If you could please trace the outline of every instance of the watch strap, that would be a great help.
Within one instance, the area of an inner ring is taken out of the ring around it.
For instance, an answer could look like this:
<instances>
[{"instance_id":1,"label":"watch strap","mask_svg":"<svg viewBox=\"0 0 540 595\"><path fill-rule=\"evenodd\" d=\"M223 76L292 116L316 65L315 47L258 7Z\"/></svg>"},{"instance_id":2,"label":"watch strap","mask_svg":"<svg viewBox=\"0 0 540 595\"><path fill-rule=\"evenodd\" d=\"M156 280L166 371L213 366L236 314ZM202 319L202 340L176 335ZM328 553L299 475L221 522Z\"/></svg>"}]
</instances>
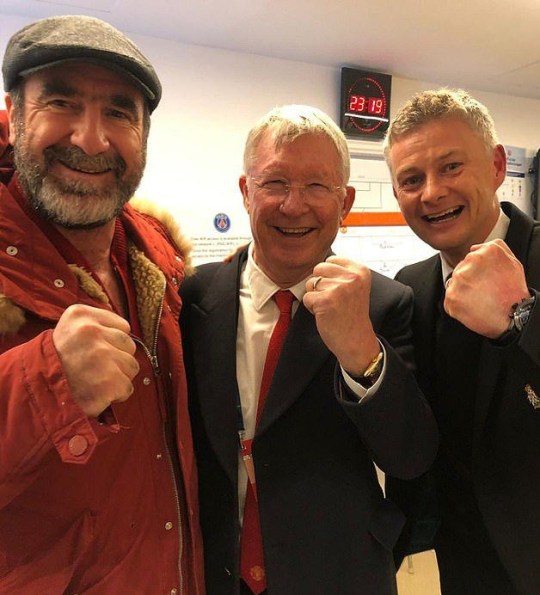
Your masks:
<instances>
[{"instance_id":1,"label":"watch strap","mask_svg":"<svg viewBox=\"0 0 540 595\"><path fill-rule=\"evenodd\" d=\"M377 355L371 361L366 369L362 375L358 376L351 376L353 380L361 385L365 388L369 388L374 385L377 381L382 371L384 359L384 353L382 348Z\"/></svg>"}]
</instances>

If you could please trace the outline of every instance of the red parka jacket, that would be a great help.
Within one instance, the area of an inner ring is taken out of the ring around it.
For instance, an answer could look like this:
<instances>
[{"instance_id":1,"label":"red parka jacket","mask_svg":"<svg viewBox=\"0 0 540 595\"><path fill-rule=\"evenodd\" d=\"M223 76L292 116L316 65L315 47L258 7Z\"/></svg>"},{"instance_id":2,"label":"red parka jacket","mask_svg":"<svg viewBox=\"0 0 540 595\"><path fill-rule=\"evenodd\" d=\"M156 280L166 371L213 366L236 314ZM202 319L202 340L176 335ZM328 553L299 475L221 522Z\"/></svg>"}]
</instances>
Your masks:
<instances>
[{"instance_id":1,"label":"red parka jacket","mask_svg":"<svg viewBox=\"0 0 540 595\"><path fill-rule=\"evenodd\" d=\"M7 187L0 183L0 594L48 595L65 594L109 595L203 594L204 587L201 539L198 526L197 481L187 405L187 397L178 320L181 304L177 289L184 275L184 256L163 224L154 217L140 213L128 204L121 215L127 234L130 266L135 285L142 336L136 339L140 371L134 382L134 394L124 403L113 404L110 420L104 423L86 417L72 399L70 389L52 341L52 329L67 306L78 303L109 309L106 295L87 271L66 262L17 202ZM174 429L178 449L168 447L165 439L167 423ZM166 407L167 393L173 406Z\"/></svg>"}]
</instances>

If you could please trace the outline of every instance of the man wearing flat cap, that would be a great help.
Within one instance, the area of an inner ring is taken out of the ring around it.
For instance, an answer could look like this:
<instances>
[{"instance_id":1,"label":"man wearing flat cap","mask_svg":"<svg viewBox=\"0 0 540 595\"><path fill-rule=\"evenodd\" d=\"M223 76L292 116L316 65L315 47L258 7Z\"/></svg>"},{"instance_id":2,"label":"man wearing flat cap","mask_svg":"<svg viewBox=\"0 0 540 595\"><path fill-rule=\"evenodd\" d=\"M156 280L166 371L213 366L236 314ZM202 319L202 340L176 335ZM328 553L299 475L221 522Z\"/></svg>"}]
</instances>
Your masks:
<instances>
[{"instance_id":1,"label":"man wearing flat cap","mask_svg":"<svg viewBox=\"0 0 540 595\"><path fill-rule=\"evenodd\" d=\"M129 204L143 172L151 113L160 102L161 86L153 67L130 40L105 22L86 16L51 17L28 25L12 37L4 54L3 69L10 142L13 146L14 170L1 166L0 197L0 594L203 594L201 539L198 527L197 481L187 409L186 386L178 321L181 303L177 290L188 265L187 245L171 220L147 205Z\"/></svg>"}]
</instances>

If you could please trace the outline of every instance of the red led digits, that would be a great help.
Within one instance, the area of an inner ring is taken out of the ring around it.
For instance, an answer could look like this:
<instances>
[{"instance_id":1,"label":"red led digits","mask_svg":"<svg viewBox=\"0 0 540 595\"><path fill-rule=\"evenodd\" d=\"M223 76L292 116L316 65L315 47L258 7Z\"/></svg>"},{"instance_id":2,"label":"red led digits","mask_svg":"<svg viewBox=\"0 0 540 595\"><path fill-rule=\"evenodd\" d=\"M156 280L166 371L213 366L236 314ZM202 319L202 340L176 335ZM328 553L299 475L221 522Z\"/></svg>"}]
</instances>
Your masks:
<instances>
[{"instance_id":1,"label":"red led digits","mask_svg":"<svg viewBox=\"0 0 540 595\"><path fill-rule=\"evenodd\" d=\"M366 108L367 103L366 97L358 95L351 95L350 97L349 110L356 112L363 112Z\"/></svg>"}]
</instances>

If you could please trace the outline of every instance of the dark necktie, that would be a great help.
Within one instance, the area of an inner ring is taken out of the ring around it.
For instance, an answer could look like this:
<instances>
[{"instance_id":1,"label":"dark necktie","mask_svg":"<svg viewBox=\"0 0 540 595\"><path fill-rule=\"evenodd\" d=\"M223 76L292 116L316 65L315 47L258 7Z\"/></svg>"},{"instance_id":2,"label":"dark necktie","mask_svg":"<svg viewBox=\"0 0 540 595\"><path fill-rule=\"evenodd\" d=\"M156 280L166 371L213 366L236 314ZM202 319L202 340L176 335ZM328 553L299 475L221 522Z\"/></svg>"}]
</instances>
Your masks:
<instances>
[{"instance_id":1,"label":"dark necktie","mask_svg":"<svg viewBox=\"0 0 540 595\"><path fill-rule=\"evenodd\" d=\"M266 578L264 566L263 547L257 501L256 485L248 480L241 541L241 577L253 592L257 595L266 589ZM273 330L269 343L262 376L257 409L257 424L260 418L271 382L288 329L291 319L292 304L295 298L289 290L282 290L275 293L273 297L281 313ZM246 441L249 443L245 447L250 451L246 454L251 457L251 441Z\"/></svg>"}]
</instances>

